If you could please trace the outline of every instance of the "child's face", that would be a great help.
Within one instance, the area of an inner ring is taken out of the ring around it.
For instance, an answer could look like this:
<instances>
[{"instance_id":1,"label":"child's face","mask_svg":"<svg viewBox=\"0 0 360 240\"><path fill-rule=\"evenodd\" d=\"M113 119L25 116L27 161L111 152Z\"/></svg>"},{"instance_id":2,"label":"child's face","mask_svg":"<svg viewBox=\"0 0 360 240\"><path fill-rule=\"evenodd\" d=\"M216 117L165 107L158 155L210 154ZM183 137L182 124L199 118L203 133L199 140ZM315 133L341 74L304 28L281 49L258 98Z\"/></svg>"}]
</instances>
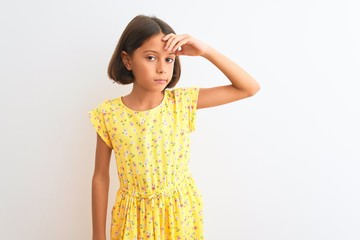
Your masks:
<instances>
[{"instance_id":1,"label":"child's face","mask_svg":"<svg viewBox=\"0 0 360 240\"><path fill-rule=\"evenodd\" d=\"M129 56L129 63L135 79L134 83L134 87L140 87L150 91L162 91L171 80L172 78L175 59L175 53L165 50L164 51L165 43L162 39L166 34L160 33L153 36L144 42L141 47L135 50L132 56Z\"/></svg>"}]
</instances>

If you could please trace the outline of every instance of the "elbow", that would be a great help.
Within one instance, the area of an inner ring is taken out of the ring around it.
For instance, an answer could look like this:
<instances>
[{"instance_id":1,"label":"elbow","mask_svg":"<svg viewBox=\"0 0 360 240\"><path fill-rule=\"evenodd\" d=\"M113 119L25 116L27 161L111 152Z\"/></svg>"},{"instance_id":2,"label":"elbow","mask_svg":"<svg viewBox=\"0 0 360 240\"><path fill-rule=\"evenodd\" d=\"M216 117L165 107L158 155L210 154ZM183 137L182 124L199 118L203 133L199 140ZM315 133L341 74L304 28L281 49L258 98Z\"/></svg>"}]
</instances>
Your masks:
<instances>
[{"instance_id":1,"label":"elbow","mask_svg":"<svg viewBox=\"0 0 360 240\"><path fill-rule=\"evenodd\" d=\"M252 87L252 88L248 90L248 97L250 97L256 94L260 89L260 85L258 84L256 84L256 85Z\"/></svg>"},{"instance_id":2,"label":"elbow","mask_svg":"<svg viewBox=\"0 0 360 240\"><path fill-rule=\"evenodd\" d=\"M108 172L106 172L94 171L92 179L93 182L99 182L103 183L104 182L108 182L110 181L110 177Z\"/></svg>"}]
</instances>

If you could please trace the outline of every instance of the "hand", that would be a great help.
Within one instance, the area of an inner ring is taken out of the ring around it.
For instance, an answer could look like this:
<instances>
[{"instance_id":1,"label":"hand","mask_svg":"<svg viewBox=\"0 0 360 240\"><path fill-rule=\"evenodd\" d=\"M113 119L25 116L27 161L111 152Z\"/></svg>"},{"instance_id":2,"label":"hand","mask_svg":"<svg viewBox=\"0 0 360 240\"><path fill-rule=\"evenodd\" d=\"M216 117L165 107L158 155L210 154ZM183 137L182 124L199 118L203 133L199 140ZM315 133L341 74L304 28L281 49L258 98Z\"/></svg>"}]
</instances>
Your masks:
<instances>
[{"instance_id":1,"label":"hand","mask_svg":"<svg viewBox=\"0 0 360 240\"><path fill-rule=\"evenodd\" d=\"M207 51L209 47L208 45L193 37L187 34L175 35L177 34L170 33L163 37L162 40L166 42L165 45L165 50L172 51L178 56L180 55L195 56L203 56Z\"/></svg>"}]
</instances>

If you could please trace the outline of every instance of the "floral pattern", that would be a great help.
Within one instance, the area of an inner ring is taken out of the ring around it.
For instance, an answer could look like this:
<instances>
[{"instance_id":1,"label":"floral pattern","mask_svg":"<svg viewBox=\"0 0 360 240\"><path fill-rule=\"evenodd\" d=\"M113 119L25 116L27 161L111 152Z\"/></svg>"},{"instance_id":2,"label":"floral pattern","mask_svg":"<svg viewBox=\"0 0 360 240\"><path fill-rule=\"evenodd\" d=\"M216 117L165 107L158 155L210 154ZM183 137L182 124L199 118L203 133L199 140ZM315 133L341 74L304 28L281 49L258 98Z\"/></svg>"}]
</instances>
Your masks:
<instances>
[{"instance_id":1,"label":"floral pattern","mask_svg":"<svg viewBox=\"0 0 360 240\"><path fill-rule=\"evenodd\" d=\"M204 220L203 213L203 197L195 183L188 166L190 158L190 133L195 130L196 114L196 109L199 87L189 87L170 90L166 89L161 103L156 107L146 111L136 111L129 108L123 103L121 97L104 101L95 108L89 111L89 117L96 131L104 141L115 153L118 176L120 184L112 210L110 235L112 240L147 240L151 239L162 240L204 240L203 227Z\"/></svg>"}]
</instances>

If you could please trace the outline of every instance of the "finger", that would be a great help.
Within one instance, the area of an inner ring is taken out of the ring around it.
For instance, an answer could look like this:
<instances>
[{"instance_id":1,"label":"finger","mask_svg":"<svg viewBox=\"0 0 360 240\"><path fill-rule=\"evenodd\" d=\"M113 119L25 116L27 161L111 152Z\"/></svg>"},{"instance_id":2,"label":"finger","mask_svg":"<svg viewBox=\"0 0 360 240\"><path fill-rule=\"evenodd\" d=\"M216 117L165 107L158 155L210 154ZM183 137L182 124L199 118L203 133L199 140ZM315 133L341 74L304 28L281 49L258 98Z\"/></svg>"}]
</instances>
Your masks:
<instances>
[{"instance_id":1,"label":"finger","mask_svg":"<svg viewBox=\"0 0 360 240\"><path fill-rule=\"evenodd\" d=\"M189 35L181 35L177 36L173 37L175 38L171 38L167 41L170 42L167 47L167 49L171 51L172 50L174 51L183 45L186 41L183 40L189 37L187 36ZM181 42L183 42L183 44L178 44Z\"/></svg>"},{"instance_id":2,"label":"finger","mask_svg":"<svg viewBox=\"0 0 360 240\"><path fill-rule=\"evenodd\" d=\"M170 38L174 36L173 35L172 33L170 34L168 34L163 37L162 40L163 41L165 42L164 49L167 49L171 41Z\"/></svg>"},{"instance_id":3,"label":"finger","mask_svg":"<svg viewBox=\"0 0 360 240\"><path fill-rule=\"evenodd\" d=\"M179 50L175 51L175 55L177 56L184 55L182 49L180 48Z\"/></svg>"},{"instance_id":4,"label":"finger","mask_svg":"<svg viewBox=\"0 0 360 240\"><path fill-rule=\"evenodd\" d=\"M171 50L172 48L173 50L173 48L178 41L176 38L170 38L167 43L167 45L165 49L166 50L172 51Z\"/></svg>"},{"instance_id":5,"label":"finger","mask_svg":"<svg viewBox=\"0 0 360 240\"><path fill-rule=\"evenodd\" d=\"M177 35L172 33L171 33L167 35L161 40L166 41L165 44L164 48L165 50L169 48L170 45L175 38L177 38Z\"/></svg>"},{"instance_id":6,"label":"finger","mask_svg":"<svg viewBox=\"0 0 360 240\"><path fill-rule=\"evenodd\" d=\"M170 34L166 34L162 39L163 41L167 41L172 35L176 35L173 33L168 33Z\"/></svg>"},{"instance_id":7,"label":"finger","mask_svg":"<svg viewBox=\"0 0 360 240\"><path fill-rule=\"evenodd\" d=\"M175 51L179 50L182 46L188 44L190 41L190 37L187 37L177 42L170 50Z\"/></svg>"},{"instance_id":8,"label":"finger","mask_svg":"<svg viewBox=\"0 0 360 240\"><path fill-rule=\"evenodd\" d=\"M170 35L166 42L165 47L166 50L168 50L172 49L175 44L179 41L178 38L179 40L179 36L173 35L171 37Z\"/></svg>"}]
</instances>

